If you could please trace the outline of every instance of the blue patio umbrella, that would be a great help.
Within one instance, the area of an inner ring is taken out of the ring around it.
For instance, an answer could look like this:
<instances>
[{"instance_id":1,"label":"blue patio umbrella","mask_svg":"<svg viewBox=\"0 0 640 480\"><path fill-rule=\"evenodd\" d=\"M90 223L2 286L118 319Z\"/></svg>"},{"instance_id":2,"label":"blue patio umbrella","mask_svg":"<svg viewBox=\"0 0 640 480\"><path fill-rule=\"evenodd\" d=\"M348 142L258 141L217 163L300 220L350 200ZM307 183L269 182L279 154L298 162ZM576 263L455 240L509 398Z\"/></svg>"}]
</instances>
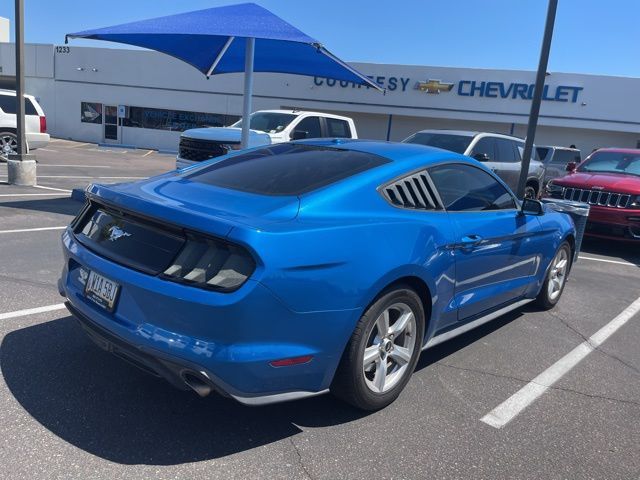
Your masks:
<instances>
[{"instance_id":1,"label":"blue patio umbrella","mask_svg":"<svg viewBox=\"0 0 640 480\"><path fill-rule=\"evenodd\" d=\"M244 94L242 132L242 146L246 147L248 143L253 83L253 72L268 72L318 76L347 81L383 91L377 84L332 54L318 42L264 8L252 3L239 4L190 12L69 34L65 38L65 43L71 38L84 38L102 40L138 46L165 53L192 65L208 77L215 74L244 72Z\"/></svg>"}]
</instances>

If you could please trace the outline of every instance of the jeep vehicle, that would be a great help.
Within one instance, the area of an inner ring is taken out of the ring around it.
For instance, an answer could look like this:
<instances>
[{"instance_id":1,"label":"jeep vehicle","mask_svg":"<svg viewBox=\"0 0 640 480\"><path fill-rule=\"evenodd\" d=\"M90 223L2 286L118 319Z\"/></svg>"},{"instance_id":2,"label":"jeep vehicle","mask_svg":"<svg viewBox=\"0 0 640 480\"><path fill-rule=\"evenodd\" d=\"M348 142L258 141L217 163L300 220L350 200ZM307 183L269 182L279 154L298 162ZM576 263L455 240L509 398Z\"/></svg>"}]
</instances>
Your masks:
<instances>
[{"instance_id":1,"label":"jeep vehicle","mask_svg":"<svg viewBox=\"0 0 640 480\"><path fill-rule=\"evenodd\" d=\"M251 115L250 126L249 147L280 143L292 140L329 137L346 138L358 138L354 122L351 118L325 113L294 110L264 110L255 112ZM176 161L177 168L182 168L190 165L226 154L231 150L240 150L242 119L235 123L228 127L206 127L187 130L180 136L179 151Z\"/></svg>"},{"instance_id":2,"label":"jeep vehicle","mask_svg":"<svg viewBox=\"0 0 640 480\"><path fill-rule=\"evenodd\" d=\"M0 160L6 161L9 154L17 153L16 116L16 110L17 106L16 97L16 92L12 90L0 90ZM46 131L46 117L44 111L33 96L25 94L25 134L28 150L34 150L41 147L45 147L49 142L50 138Z\"/></svg>"},{"instance_id":3,"label":"jeep vehicle","mask_svg":"<svg viewBox=\"0 0 640 480\"><path fill-rule=\"evenodd\" d=\"M521 168L524 140L516 137L494 133L448 130L422 130L402 141L406 143L416 143L440 148L469 156L483 163L500 177L513 191L517 189ZM534 145L525 190L525 198L537 198L542 190L544 174L544 166L539 160Z\"/></svg>"},{"instance_id":4,"label":"jeep vehicle","mask_svg":"<svg viewBox=\"0 0 640 480\"><path fill-rule=\"evenodd\" d=\"M548 197L588 203L590 207L585 235L609 239L614 239L636 243L640 242L640 149L612 148L603 148L593 151L582 163L570 162L566 166L567 176L549 181L545 188Z\"/></svg>"},{"instance_id":5,"label":"jeep vehicle","mask_svg":"<svg viewBox=\"0 0 640 480\"><path fill-rule=\"evenodd\" d=\"M578 164L581 162L581 153L579 149L555 146L538 146L536 149L541 162L545 165L545 173L543 183L546 186L550 180L563 177L568 173L566 167L571 162Z\"/></svg>"}]
</instances>

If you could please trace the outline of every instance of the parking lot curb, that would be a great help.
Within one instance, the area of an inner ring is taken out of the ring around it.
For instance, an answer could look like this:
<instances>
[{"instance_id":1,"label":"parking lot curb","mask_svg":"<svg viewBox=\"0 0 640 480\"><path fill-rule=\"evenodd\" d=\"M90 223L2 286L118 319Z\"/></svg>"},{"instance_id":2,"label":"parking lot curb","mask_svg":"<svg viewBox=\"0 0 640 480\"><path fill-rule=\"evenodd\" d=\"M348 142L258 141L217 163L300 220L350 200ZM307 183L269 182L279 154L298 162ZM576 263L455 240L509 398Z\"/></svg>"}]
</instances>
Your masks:
<instances>
[{"instance_id":1,"label":"parking lot curb","mask_svg":"<svg viewBox=\"0 0 640 480\"><path fill-rule=\"evenodd\" d=\"M72 188L71 199L73 200L84 203L86 199L85 193L84 189L78 188L74 188L73 190Z\"/></svg>"}]
</instances>

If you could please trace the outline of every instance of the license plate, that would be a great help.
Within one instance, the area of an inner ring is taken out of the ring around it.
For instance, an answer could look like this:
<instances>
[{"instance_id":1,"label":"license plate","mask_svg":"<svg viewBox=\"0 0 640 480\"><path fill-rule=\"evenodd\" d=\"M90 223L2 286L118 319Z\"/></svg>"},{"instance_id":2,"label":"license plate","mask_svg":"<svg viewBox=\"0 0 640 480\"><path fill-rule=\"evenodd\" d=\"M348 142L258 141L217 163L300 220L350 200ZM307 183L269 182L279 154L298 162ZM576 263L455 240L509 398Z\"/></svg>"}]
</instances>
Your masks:
<instances>
[{"instance_id":1,"label":"license plate","mask_svg":"<svg viewBox=\"0 0 640 480\"><path fill-rule=\"evenodd\" d=\"M120 287L117 283L93 271L90 271L86 282L84 291L85 297L91 300L102 307L111 312L114 308L116 303Z\"/></svg>"}]
</instances>

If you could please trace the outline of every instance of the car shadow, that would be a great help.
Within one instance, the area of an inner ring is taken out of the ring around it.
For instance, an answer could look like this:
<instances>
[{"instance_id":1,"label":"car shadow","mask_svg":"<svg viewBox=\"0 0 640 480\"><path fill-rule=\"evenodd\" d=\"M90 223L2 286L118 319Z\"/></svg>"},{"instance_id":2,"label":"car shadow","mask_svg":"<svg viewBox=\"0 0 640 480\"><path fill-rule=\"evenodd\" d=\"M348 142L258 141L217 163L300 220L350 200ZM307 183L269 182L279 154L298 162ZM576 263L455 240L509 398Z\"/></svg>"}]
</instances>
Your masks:
<instances>
[{"instance_id":1,"label":"car shadow","mask_svg":"<svg viewBox=\"0 0 640 480\"><path fill-rule=\"evenodd\" d=\"M607 256L612 260L619 258L636 265L640 265L640 242L635 243L612 240L601 239L592 237L585 237L583 240L580 253L585 254L591 254Z\"/></svg>"},{"instance_id":2,"label":"car shadow","mask_svg":"<svg viewBox=\"0 0 640 480\"><path fill-rule=\"evenodd\" d=\"M123 464L171 465L214 459L255 448L294 436L302 431L298 426L324 427L342 424L360 419L368 415L328 395L288 403L257 407L246 407L232 400L213 395L202 399L192 392L177 390L164 381L153 377L96 347L85 335L73 316L63 318L13 331L6 335L0 347L0 367L8 388L23 408L47 429L74 446L107 460ZM517 310L490 323L426 351L418 362L417 371L426 368L507 324L523 314Z\"/></svg>"},{"instance_id":3,"label":"car shadow","mask_svg":"<svg viewBox=\"0 0 640 480\"><path fill-rule=\"evenodd\" d=\"M163 380L151 376L98 348L87 338L74 318L72 316L16 330L6 335L0 347L0 367L6 383L15 398L28 413L50 431L76 447L107 460L123 464L171 465L219 458L291 437L301 432L299 425L314 427L340 424L358 419L367 415L327 395L289 403L260 407L247 407L217 395L201 398L192 392L176 390Z\"/></svg>"},{"instance_id":4,"label":"car shadow","mask_svg":"<svg viewBox=\"0 0 640 480\"><path fill-rule=\"evenodd\" d=\"M28 200L11 201L7 201L0 203L0 208L11 208L36 211L61 214L66 215L75 216L82 207L83 203L73 200L68 197L57 197L53 198L49 198Z\"/></svg>"},{"instance_id":5,"label":"car shadow","mask_svg":"<svg viewBox=\"0 0 640 480\"><path fill-rule=\"evenodd\" d=\"M426 368L433 364L438 362L472 344L524 315L524 313L529 312L540 311L535 307L528 304L523 307L508 313L474 329L428 349L423 352L416 366L416 371Z\"/></svg>"}]
</instances>

